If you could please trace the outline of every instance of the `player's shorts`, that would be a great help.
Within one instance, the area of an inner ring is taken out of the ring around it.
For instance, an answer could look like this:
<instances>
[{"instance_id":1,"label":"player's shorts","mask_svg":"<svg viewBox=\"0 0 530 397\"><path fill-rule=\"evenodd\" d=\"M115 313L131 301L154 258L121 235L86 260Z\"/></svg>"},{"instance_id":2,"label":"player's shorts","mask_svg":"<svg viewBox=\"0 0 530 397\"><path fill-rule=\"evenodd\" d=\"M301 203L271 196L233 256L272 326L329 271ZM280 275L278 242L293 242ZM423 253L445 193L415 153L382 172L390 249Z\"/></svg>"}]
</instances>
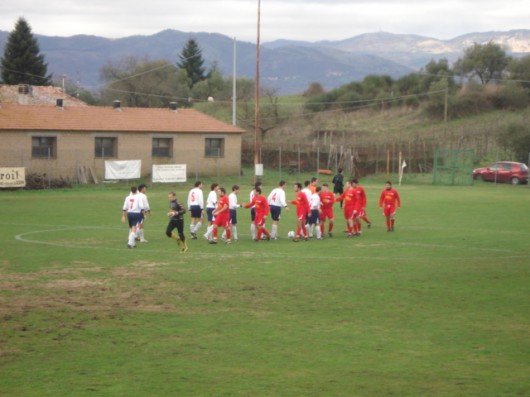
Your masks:
<instances>
[{"instance_id":1,"label":"player's shorts","mask_svg":"<svg viewBox=\"0 0 530 397\"><path fill-rule=\"evenodd\" d=\"M325 221L327 219L333 219L334 217L333 207L328 207L330 208L323 208L321 209L320 218L321 221Z\"/></svg>"},{"instance_id":2,"label":"player's shorts","mask_svg":"<svg viewBox=\"0 0 530 397\"><path fill-rule=\"evenodd\" d=\"M235 209L230 209L230 223L233 225L237 225L237 210Z\"/></svg>"},{"instance_id":3,"label":"player's shorts","mask_svg":"<svg viewBox=\"0 0 530 397\"><path fill-rule=\"evenodd\" d=\"M190 213L192 218L201 218L202 216L202 210L200 206L201 205L192 205L190 208Z\"/></svg>"},{"instance_id":4,"label":"player's shorts","mask_svg":"<svg viewBox=\"0 0 530 397\"><path fill-rule=\"evenodd\" d=\"M354 211L354 217L357 218L361 218L365 216L366 216L366 211L362 208L355 208Z\"/></svg>"},{"instance_id":5,"label":"player's shorts","mask_svg":"<svg viewBox=\"0 0 530 397\"><path fill-rule=\"evenodd\" d=\"M280 219L280 218L282 207L273 205L270 205L270 209L271 219L274 221L279 221Z\"/></svg>"},{"instance_id":6,"label":"player's shorts","mask_svg":"<svg viewBox=\"0 0 530 397\"><path fill-rule=\"evenodd\" d=\"M254 222L256 226L261 227L264 225L266 221L267 215L262 214L258 213L256 213L256 216Z\"/></svg>"},{"instance_id":7,"label":"player's shorts","mask_svg":"<svg viewBox=\"0 0 530 397\"><path fill-rule=\"evenodd\" d=\"M391 217L395 215L396 210L396 206L393 204L385 204L383 210L384 215L387 217Z\"/></svg>"},{"instance_id":8,"label":"player's shorts","mask_svg":"<svg viewBox=\"0 0 530 397\"><path fill-rule=\"evenodd\" d=\"M130 212L132 213L127 213L128 221L130 229L131 227L135 227L141 222L142 218L142 213L134 213Z\"/></svg>"},{"instance_id":9,"label":"player's shorts","mask_svg":"<svg viewBox=\"0 0 530 397\"><path fill-rule=\"evenodd\" d=\"M346 220L353 219L354 217L354 207L352 207L344 206L344 217Z\"/></svg>"},{"instance_id":10,"label":"player's shorts","mask_svg":"<svg viewBox=\"0 0 530 397\"><path fill-rule=\"evenodd\" d=\"M213 212L215 209L216 208L211 208L207 207L206 209L207 219L208 222L213 222L214 216L213 217Z\"/></svg>"},{"instance_id":11,"label":"player's shorts","mask_svg":"<svg viewBox=\"0 0 530 397\"><path fill-rule=\"evenodd\" d=\"M320 214L319 210L312 209L308 221L309 224L319 224L320 216Z\"/></svg>"},{"instance_id":12,"label":"player's shorts","mask_svg":"<svg viewBox=\"0 0 530 397\"><path fill-rule=\"evenodd\" d=\"M307 213L306 211L300 212L297 211L297 217L298 221L300 221L305 222L307 217Z\"/></svg>"},{"instance_id":13,"label":"player's shorts","mask_svg":"<svg viewBox=\"0 0 530 397\"><path fill-rule=\"evenodd\" d=\"M219 214L215 217L214 224L218 226L219 227L227 228L230 227L230 214L227 212L222 212L224 213Z\"/></svg>"}]
</instances>

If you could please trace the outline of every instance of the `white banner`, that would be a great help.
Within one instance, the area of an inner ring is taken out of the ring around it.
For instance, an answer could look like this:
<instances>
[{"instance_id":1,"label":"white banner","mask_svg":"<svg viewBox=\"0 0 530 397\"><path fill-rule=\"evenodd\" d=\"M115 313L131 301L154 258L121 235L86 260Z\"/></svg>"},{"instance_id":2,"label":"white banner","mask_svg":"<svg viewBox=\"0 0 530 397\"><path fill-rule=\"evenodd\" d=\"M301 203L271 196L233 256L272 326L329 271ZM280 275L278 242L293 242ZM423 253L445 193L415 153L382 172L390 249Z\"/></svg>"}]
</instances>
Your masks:
<instances>
[{"instance_id":1,"label":"white banner","mask_svg":"<svg viewBox=\"0 0 530 397\"><path fill-rule=\"evenodd\" d=\"M0 167L0 188L24 187L26 186L25 173L25 167Z\"/></svg>"},{"instance_id":2,"label":"white banner","mask_svg":"<svg viewBox=\"0 0 530 397\"><path fill-rule=\"evenodd\" d=\"M126 161L105 161L105 180L118 180L139 179L141 176L141 160L130 160Z\"/></svg>"},{"instance_id":3,"label":"white banner","mask_svg":"<svg viewBox=\"0 0 530 397\"><path fill-rule=\"evenodd\" d=\"M152 182L170 183L175 182L187 182L187 171L186 164L167 164L165 165L153 165L152 170Z\"/></svg>"}]
</instances>

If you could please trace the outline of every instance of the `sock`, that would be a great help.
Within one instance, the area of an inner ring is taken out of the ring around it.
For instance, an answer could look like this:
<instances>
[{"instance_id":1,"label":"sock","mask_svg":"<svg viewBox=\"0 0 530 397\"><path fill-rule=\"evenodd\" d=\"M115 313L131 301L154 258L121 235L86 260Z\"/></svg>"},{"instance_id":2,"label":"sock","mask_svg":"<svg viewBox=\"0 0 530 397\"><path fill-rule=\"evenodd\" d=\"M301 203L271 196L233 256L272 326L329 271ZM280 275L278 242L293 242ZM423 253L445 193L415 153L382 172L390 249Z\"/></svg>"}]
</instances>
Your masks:
<instances>
[{"instance_id":1,"label":"sock","mask_svg":"<svg viewBox=\"0 0 530 397\"><path fill-rule=\"evenodd\" d=\"M278 237L277 236L278 226L277 224L273 224L272 226L271 235L274 238Z\"/></svg>"},{"instance_id":2,"label":"sock","mask_svg":"<svg viewBox=\"0 0 530 397\"><path fill-rule=\"evenodd\" d=\"M217 240L218 234L218 229L219 228L215 227L213 229L213 240Z\"/></svg>"},{"instance_id":3,"label":"sock","mask_svg":"<svg viewBox=\"0 0 530 397\"><path fill-rule=\"evenodd\" d=\"M329 233L331 233L333 229L334 223L330 222L332 223L329 223L328 230Z\"/></svg>"},{"instance_id":4,"label":"sock","mask_svg":"<svg viewBox=\"0 0 530 397\"><path fill-rule=\"evenodd\" d=\"M316 238L319 239L321 238L323 233L322 234L322 229L319 227L317 227L316 230Z\"/></svg>"},{"instance_id":5,"label":"sock","mask_svg":"<svg viewBox=\"0 0 530 397\"><path fill-rule=\"evenodd\" d=\"M230 241L231 239L231 230L229 229L227 229L225 230L226 236L227 241Z\"/></svg>"},{"instance_id":6,"label":"sock","mask_svg":"<svg viewBox=\"0 0 530 397\"><path fill-rule=\"evenodd\" d=\"M250 227L251 232L251 236L254 241L256 238L256 227L254 223L252 223Z\"/></svg>"}]
</instances>

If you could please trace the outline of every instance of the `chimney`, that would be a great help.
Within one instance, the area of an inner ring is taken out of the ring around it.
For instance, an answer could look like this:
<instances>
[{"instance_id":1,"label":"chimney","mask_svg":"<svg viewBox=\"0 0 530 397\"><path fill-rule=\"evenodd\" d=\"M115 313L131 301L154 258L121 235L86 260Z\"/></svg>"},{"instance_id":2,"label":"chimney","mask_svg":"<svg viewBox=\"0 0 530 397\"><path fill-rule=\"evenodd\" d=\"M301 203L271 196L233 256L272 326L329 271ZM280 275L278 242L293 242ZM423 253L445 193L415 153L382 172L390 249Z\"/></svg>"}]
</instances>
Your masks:
<instances>
[{"instance_id":1,"label":"chimney","mask_svg":"<svg viewBox=\"0 0 530 397\"><path fill-rule=\"evenodd\" d=\"M170 102L169 104L169 108L172 112L176 112L177 110L177 102Z\"/></svg>"},{"instance_id":2,"label":"chimney","mask_svg":"<svg viewBox=\"0 0 530 397\"><path fill-rule=\"evenodd\" d=\"M121 101L119 100L114 100L113 103L113 109L117 111L121 111Z\"/></svg>"},{"instance_id":3,"label":"chimney","mask_svg":"<svg viewBox=\"0 0 530 397\"><path fill-rule=\"evenodd\" d=\"M29 102L29 97L31 93L31 87L27 84L19 84L18 87L18 103L21 105L27 105Z\"/></svg>"},{"instance_id":4,"label":"chimney","mask_svg":"<svg viewBox=\"0 0 530 397\"><path fill-rule=\"evenodd\" d=\"M62 98L58 98L57 100L56 98L56 106L57 108L62 110L64 109L64 105L63 100Z\"/></svg>"}]
</instances>

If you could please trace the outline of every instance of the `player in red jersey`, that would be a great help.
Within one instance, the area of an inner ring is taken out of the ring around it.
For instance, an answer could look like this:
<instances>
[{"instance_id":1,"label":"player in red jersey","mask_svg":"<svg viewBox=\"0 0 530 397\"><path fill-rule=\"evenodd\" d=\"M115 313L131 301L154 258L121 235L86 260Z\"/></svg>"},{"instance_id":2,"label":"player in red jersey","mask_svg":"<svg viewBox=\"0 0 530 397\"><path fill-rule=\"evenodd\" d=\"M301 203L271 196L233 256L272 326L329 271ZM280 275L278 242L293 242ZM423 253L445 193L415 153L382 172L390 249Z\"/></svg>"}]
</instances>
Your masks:
<instances>
[{"instance_id":1,"label":"player in red jersey","mask_svg":"<svg viewBox=\"0 0 530 397\"><path fill-rule=\"evenodd\" d=\"M361 221L366 214L365 209L367 204L367 200L365 191L363 187L359 185L358 179L352 179L352 187L355 193L354 206L354 214L353 231L355 236L361 236Z\"/></svg>"},{"instance_id":2,"label":"player in red jersey","mask_svg":"<svg viewBox=\"0 0 530 397\"><path fill-rule=\"evenodd\" d=\"M342 201L343 203L344 218L346 219L347 227L348 237L352 237L354 228L354 218L355 200L356 196L355 194L355 190L352 186L352 182L348 180L345 184L345 188L344 193L340 196L336 198L336 201Z\"/></svg>"},{"instance_id":3,"label":"player in red jersey","mask_svg":"<svg viewBox=\"0 0 530 397\"><path fill-rule=\"evenodd\" d=\"M329 189L328 184L323 184L320 194L321 203L320 224L322 237L325 232L325 224L328 219L328 234L331 238L334 224L334 215L333 206L335 201L335 197L333 193Z\"/></svg>"},{"instance_id":4,"label":"player in red jersey","mask_svg":"<svg viewBox=\"0 0 530 397\"><path fill-rule=\"evenodd\" d=\"M244 207L247 208L255 208L255 216L254 223L258 232L254 241L259 242L263 234L266 236L266 240L270 240L270 234L265 227L266 218L269 215L270 209L267 198L261 194L262 192L260 187L256 187L254 190L254 195L251 202Z\"/></svg>"},{"instance_id":5,"label":"player in red jersey","mask_svg":"<svg viewBox=\"0 0 530 397\"><path fill-rule=\"evenodd\" d=\"M219 227L224 227L226 234L226 244L231 244L231 228L229 206L229 200L227 195L226 197L226 190L222 187L218 187L219 197L217 203L217 208L213 211L212 215L215 217L213 225L213 236L210 242L212 244L217 244L218 230Z\"/></svg>"},{"instance_id":6,"label":"player in red jersey","mask_svg":"<svg viewBox=\"0 0 530 397\"><path fill-rule=\"evenodd\" d=\"M397 191L392 187L392 183L388 180L385 185L385 189L381 193L379 201L379 207L383 209L383 214L386 219L387 232L393 232L394 230L395 217L396 209L400 208L401 204L400 197Z\"/></svg>"},{"instance_id":7,"label":"player in red jersey","mask_svg":"<svg viewBox=\"0 0 530 397\"><path fill-rule=\"evenodd\" d=\"M294 188L296 195L296 199L290 203L296 205L297 209L297 229L295 237L293 241L298 242L300 238L300 235L303 235L306 241L309 239L307 230L305 227L306 220L310 210L309 202L306 195L302 190L302 186L301 183L295 183Z\"/></svg>"}]
</instances>

